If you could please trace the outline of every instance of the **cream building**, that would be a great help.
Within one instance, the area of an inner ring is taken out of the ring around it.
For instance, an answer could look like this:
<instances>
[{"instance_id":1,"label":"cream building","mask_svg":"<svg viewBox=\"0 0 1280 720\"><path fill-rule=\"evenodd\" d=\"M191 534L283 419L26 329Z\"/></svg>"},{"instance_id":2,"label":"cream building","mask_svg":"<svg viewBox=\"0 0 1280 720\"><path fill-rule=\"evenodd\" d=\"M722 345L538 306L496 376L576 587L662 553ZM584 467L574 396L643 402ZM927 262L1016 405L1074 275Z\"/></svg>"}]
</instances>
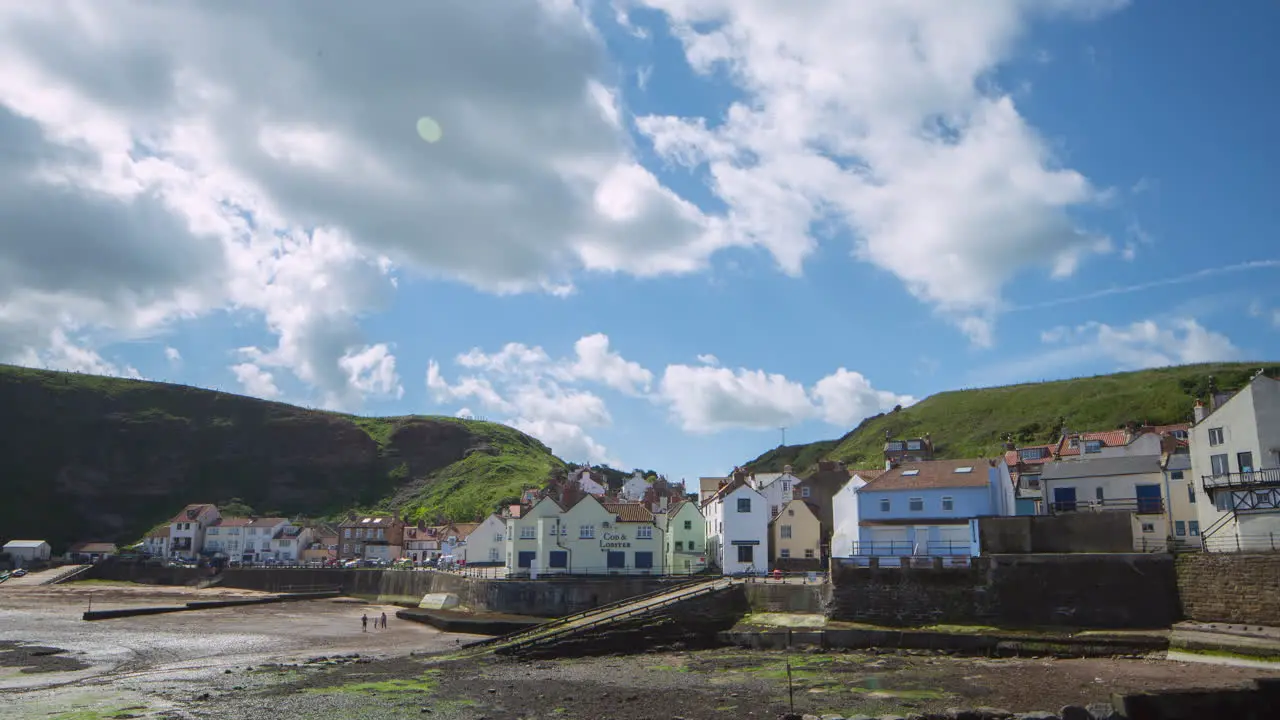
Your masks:
<instances>
[{"instance_id":1,"label":"cream building","mask_svg":"<svg viewBox=\"0 0 1280 720\"><path fill-rule=\"evenodd\" d=\"M464 557L467 565L486 564L502 564L505 557L505 542L506 526L502 519L495 514L491 514L467 535L464 550Z\"/></svg>"},{"instance_id":2,"label":"cream building","mask_svg":"<svg viewBox=\"0 0 1280 720\"><path fill-rule=\"evenodd\" d=\"M1185 523L1196 516L1189 503L1171 503L1162 462L1159 455L1122 455L1095 459L1047 463L1040 477L1045 499L1043 509L1047 515L1078 512L1121 512L1130 514L1135 550L1148 551L1165 548L1172 534L1169 530L1179 521Z\"/></svg>"},{"instance_id":3,"label":"cream building","mask_svg":"<svg viewBox=\"0 0 1280 720\"><path fill-rule=\"evenodd\" d=\"M1280 382L1259 374L1237 394L1215 404L1212 412L1197 403L1194 423L1190 431L1191 479L1197 494L1196 508L1204 547L1211 551L1272 550L1280 536Z\"/></svg>"},{"instance_id":4,"label":"cream building","mask_svg":"<svg viewBox=\"0 0 1280 720\"><path fill-rule=\"evenodd\" d=\"M634 503L603 503L588 494L570 508L565 510L548 498L544 498L520 518L509 518L507 525L507 566L509 575L529 574L535 576L554 574L664 574L664 532L651 512L642 505Z\"/></svg>"},{"instance_id":5,"label":"cream building","mask_svg":"<svg viewBox=\"0 0 1280 720\"><path fill-rule=\"evenodd\" d=\"M787 502L770 523L771 557L774 567L782 569L817 569L821 561L821 522L814 508L802 499L798 498Z\"/></svg>"}]
</instances>

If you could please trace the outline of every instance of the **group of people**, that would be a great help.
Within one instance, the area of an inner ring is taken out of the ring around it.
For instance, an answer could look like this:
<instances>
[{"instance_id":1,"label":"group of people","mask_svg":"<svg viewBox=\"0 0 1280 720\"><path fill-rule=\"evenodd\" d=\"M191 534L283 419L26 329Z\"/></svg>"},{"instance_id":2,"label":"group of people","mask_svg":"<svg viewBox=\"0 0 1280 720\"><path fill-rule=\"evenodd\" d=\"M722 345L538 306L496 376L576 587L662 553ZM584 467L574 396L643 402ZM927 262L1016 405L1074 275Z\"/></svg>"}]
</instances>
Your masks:
<instances>
[{"instance_id":1,"label":"group of people","mask_svg":"<svg viewBox=\"0 0 1280 720\"><path fill-rule=\"evenodd\" d=\"M375 629L387 629L387 616L384 611L379 618L375 617L373 621ZM362 626L363 632L368 632L369 617L366 612L362 617Z\"/></svg>"}]
</instances>

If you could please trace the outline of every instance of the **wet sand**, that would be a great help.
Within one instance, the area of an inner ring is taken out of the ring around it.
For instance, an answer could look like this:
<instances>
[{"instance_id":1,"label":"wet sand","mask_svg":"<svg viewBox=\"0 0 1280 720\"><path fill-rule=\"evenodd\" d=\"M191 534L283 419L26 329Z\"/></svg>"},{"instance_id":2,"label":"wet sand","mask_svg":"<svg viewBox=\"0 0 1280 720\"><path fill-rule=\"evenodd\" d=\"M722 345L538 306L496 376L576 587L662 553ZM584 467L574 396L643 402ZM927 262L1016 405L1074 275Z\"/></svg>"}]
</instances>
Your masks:
<instances>
[{"instance_id":1,"label":"wet sand","mask_svg":"<svg viewBox=\"0 0 1280 720\"><path fill-rule=\"evenodd\" d=\"M775 718L787 708L786 665L792 665L797 711L818 714L906 714L956 707L994 706L1021 712L1108 700L1112 693L1195 687L1237 687L1280 672L1150 659L985 659L902 652L834 654L755 652L732 649L554 661L519 662L489 657L450 660L449 652L477 636L447 634L417 623L397 620L391 608L348 599L306 601L91 622L79 620L92 589L94 607L121 607L255 594L244 591L136 587L60 586L0 593L0 717L5 718L226 718L281 717L330 720L420 717L455 720L551 718L589 720ZM360 615L378 616L387 611L390 629L361 631Z\"/></svg>"}]
</instances>

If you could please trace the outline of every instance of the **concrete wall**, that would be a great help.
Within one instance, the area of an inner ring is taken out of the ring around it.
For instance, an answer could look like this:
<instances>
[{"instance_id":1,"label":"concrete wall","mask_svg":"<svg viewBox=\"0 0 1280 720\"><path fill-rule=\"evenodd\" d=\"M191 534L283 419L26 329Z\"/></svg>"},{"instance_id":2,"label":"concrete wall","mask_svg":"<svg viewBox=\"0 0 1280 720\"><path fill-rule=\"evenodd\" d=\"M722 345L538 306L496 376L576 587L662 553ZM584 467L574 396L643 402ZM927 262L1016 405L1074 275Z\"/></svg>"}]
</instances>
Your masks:
<instances>
[{"instance_id":1,"label":"concrete wall","mask_svg":"<svg viewBox=\"0 0 1280 720\"><path fill-rule=\"evenodd\" d=\"M1196 553L1179 556L1176 562L1178 587L1182 612L1186 619L1199 621L1280 626L1280 553L1256 554L1232 554Z\"/></svg>"},{"instance_id":2,"label":"concrete wall","mask_svg":"<svg viewBox=\"0 0 1280 720\"><path fill-rule=\"evenodd\" d=\"M193 584L204 578L209 577L213 571L209 568L175 568L129 562L122 562L115 558L110 558L93 566L80 579L97 579L123 581L157 585L182 585Z\"/></svg>"},{"instance_id":3,"label":"concrete wall","mask_svg":"<svg viewBox=\"0 0 1280 720\"><path fill-rule=\"evenodd\" d=\"M1053 516L1027 516L978 518L981 554L1058 553L1132 553L1133 537L1129 514L1121 512L1100 512L1096 513L1070 513Z\"/></svg>"},{"instance_id":4,"label":"concrete wall","mask_svg":"<svg viewBox=\"0 0 1280 720\"><path fill-rule=\"evenodd\" d=\"M1117 628L1167 627L1179 619L1173 559L1163 555L1076 554L1072 555L995 555L976 559L971 568L860 568L838 561L831 568L834 586L827 614L834 619L897 626L916 626L942 623L1017 626L1047 626Z\"/></svg>"},{"instance_id":5,"label":"concrete wall","mask_svg":"<svg viewBox=\"0 0 1280 720\"><path fill-rule=\"evenodd\" d=\"M824 613L831 593L831 587L828 583L808 585L789 583L762 583L750 582L745 585L746 598L752 613L785 613L818 614Z\"/></svg>"}]
</instances>

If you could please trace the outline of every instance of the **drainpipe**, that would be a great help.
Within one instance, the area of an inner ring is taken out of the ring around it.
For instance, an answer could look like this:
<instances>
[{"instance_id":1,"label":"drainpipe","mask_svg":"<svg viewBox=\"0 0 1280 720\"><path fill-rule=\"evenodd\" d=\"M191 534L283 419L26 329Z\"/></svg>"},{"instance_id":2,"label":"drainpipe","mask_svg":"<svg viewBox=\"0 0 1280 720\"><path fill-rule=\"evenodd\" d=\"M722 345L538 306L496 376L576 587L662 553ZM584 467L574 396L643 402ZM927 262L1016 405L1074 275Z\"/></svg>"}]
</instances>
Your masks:
<instances>
[{"instance_id":1,"label":"drainpipe","mask_svg":"<svg viewBox=\"0 0 1280 720\"><path fill-rule=\"evenodd\" d=\"M1162 470L1164 482L1164 507L1166 518L1166 532L1171 544L1176 541L1173 529L1172 508L1172 496L1170 490L1170 483L1169 470L1166 468Z\"/></svg>"},{"instance_id":2,"label":"drainpipe","mask_svg":"<svg viewBox=\"0 0 1280 720\"><path fill-rule=\"evenodd\" d=\"M557 518L556 523L556 547L566 551L567 556L565 572L567 573L571 573L572 567L572 549L561 544L561 538L562 536L560 532L562 519Z\"/></svg>"}]
</instances>

